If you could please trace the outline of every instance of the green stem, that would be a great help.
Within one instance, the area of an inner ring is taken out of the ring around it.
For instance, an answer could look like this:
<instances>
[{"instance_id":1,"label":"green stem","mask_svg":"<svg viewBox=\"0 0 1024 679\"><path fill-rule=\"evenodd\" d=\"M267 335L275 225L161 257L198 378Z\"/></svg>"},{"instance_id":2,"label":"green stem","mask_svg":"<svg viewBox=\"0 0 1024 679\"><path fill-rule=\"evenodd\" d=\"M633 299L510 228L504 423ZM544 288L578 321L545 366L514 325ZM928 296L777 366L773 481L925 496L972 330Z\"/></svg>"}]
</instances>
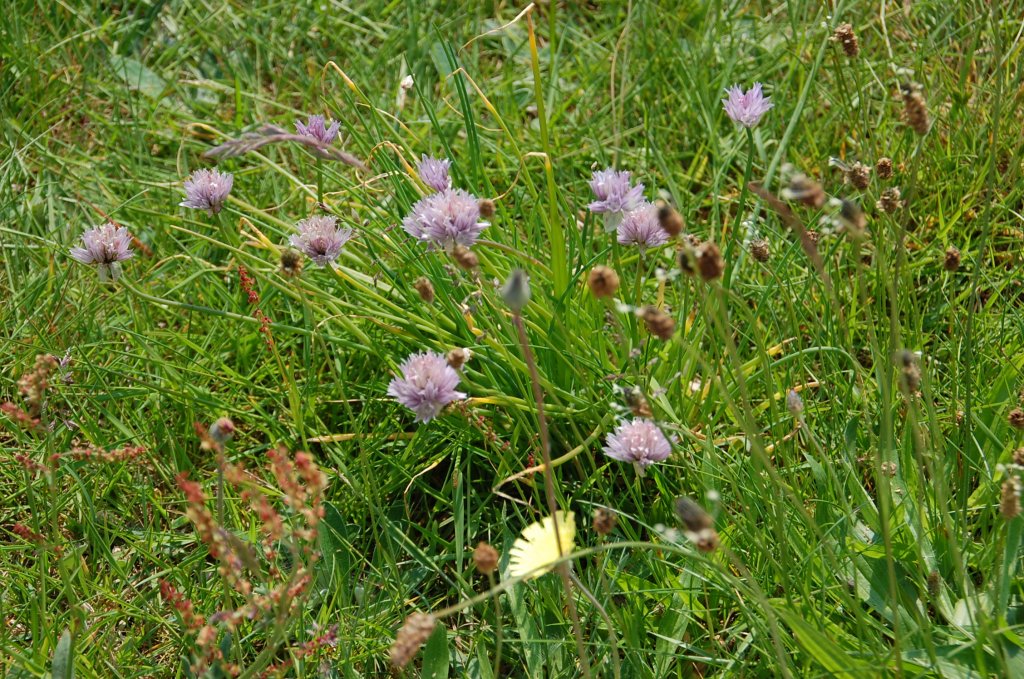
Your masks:
<instances>
[{"instance_id":1,"label":"green stem","mask_svg":"<svg viewBox=\"0 0 1024 679\"><path fill-rule=\"evenodd\" d=\"M743 237L740 233L740 227L742 223L745 207L745 202L749 192L748 186L752 176L752 170L755 151L753 132L752 128L745 128L748 152L741 189L730 234L724 238L724 257L726 264L726 270L723 279L723 286L727 289L731 286L732 273L739 268L732 252L737 248Z\"/></svg>"}]
</instances>

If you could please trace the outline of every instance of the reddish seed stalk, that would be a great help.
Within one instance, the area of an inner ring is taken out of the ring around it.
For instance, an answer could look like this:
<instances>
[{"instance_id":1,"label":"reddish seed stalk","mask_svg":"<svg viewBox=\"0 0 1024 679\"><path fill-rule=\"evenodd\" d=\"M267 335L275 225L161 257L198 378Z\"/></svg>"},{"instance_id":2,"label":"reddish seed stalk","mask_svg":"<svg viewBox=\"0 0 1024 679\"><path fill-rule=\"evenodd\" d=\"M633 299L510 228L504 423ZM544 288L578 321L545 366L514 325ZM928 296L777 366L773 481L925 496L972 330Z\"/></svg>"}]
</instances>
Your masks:
<instances>
[{"instance_id":1,"label":"reddish seed stalk","mask_svg":"<svg viewBox=\"0 0 1024 679\"><path fill-rule=\"evenodd\" d=\"M513 312L513 320L529 371L535 401L537 408L543 459L545 467L543 475L546 499L551 516L559 551L559 555L563 557L559 523L556 513L558 509L552 476L553 471L549 435L543 403L543 394L538 373L532 352L529 347L528 339L522 317L519 312ZM582 629L573 596L568 562L558 563L556 568L562 580L565 593L565 599L572 623L583 676L590 679L590 667L583 641Z\"/></svg>"}]
</instances>

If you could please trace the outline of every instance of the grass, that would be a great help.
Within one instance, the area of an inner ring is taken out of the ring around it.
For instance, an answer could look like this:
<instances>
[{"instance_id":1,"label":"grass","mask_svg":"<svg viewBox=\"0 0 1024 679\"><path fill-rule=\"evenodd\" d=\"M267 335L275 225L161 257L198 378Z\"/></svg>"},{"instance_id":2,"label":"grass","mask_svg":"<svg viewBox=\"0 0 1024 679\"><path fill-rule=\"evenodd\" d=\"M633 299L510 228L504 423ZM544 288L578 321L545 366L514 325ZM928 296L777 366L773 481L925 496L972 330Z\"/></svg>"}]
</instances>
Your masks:
<instances>
[{"instance_id":1,"label":"grass","mask_svg":"<svg viewBox=\"0 0 1024 679\"><path fill-rule=\"evenodd\" d=\"M625 677L830 676L986 677L1023 675L1021 520L999 510L1022 436L1007 420L1024 395L1021 144L1024 69L1019 2L775 2L547 3L524 16L506 3L264 2L39 3L15 0L0 27L0 293L0 398L21 404L17 381L42 353L71 358L67 381L54 375L43 414L53 428L39 435L1 418L1 664L7 676L99 676L189 676L195 640L159 586L169 581L205 616L239 605L189 520L177 475L184 471L214 497L218 465L192 428L229 415L239 428L224 455L256 473L276 446L310 451L329 479L308 599L285 623L246 625L220 638L227 661L292 676L374 676L388 673L388 648L407 615L481 600L446 617L404 676L495 676L521 676L576 676L581 667L560 581L550 574L487 596L488 579L473 568L472 548L486 540L504 555L526 525L548 515L541 476L518 474L542 459L530 373L497 285L517 266L530 272L533 297L523 314L550 426L557 503L577 515L574 591L592 675ZM676 204L691 234L722 246L727 275L710 284L678 273L674 244L639 254L614 244L588 209L590 171L613 164ZM421 194L410 172L421 152L452 158L454 184L497 203L474 276L411 240L398 226ZM182 181L210 147L269 121L290 129L295 119L320 112L341 121L345 149L368 164L369 172L315 159L302 146L275 145L220 163L236 177L231 199L216 217L178 207ZM393 371L414 350L472 349L459 386L471 396L466 406L422 426L385 393ZM750 177L777 194L791 164L868 212L868 236L862 241L818 225L823 210L793 209L820 238L808 251L768 202L742 190L749 159ZM645 394L657 423L675 439L673 456L640 476L600 452L635 387ZM280 248L319 198L358 233L334 270L311 266L293 278L280 270ZM84 229L112 219L140 241L119 283L108 285L67 255ZM585 276L598 263L619 271L623 305L659 304L678 321L673 339L660 341L629 311L591 296ZM749 138L721 112L725 86L763 81L775 105ZM706 554L678 534L674 499L693 496L713 514L721 547ZM64 459L54 471L29 470L77 446L145 447L143 457L122 463ZM884 155L896 161L895 177L855 190L827 160L872 164ZM260 541L260 521L229 483L223 524L244 543ZM900 84L919 82L933 125L922 137L901 122ZM273 339L271 347L239 282L240 264L252 275ZM849 59L829 35L848 20L861 40L860 56ZM306 658L296 649L334 624L338 643ZM899 186L907 207L885 215L874 204L890 186ZM595 508L612 510L619 525L604 538L589 527ZM920 388L907 391L903 349L919 353ZM432 280L437 301L426 305L412 287L420 276ZM767 239L772 257L760 263L749 252L754 239ZM962 253L958 270L943 267L950 246ZM800 391L802 413L786 408L791 389ZM414 84L399 105L400 82L409 74ZM14 524L26 525L41 541L14 534ZM277 503L282 492L258 482Z\"/></svg>"}]
</instances>

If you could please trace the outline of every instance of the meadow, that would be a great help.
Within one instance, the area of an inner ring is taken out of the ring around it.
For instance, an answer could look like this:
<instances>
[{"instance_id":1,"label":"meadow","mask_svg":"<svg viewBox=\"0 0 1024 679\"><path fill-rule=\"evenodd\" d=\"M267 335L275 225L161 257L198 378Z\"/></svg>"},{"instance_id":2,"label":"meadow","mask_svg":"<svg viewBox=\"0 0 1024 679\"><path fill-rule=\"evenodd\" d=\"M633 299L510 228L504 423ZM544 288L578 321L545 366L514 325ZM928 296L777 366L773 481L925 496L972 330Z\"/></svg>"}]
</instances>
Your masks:
<instances>
[{"instance_id":1,"label":"meadow","mask_svg":"<svg viewBox=\"0 0 1024 679\"><path fill-rule=\"evenodd\" d=\"M413 1L10 0L0 25L0 675L7 677L629 677L1024 677L1021 476L1024 471L1024 2L909 0L691 0L528 3Z\"/></svg>"}]
</instances>

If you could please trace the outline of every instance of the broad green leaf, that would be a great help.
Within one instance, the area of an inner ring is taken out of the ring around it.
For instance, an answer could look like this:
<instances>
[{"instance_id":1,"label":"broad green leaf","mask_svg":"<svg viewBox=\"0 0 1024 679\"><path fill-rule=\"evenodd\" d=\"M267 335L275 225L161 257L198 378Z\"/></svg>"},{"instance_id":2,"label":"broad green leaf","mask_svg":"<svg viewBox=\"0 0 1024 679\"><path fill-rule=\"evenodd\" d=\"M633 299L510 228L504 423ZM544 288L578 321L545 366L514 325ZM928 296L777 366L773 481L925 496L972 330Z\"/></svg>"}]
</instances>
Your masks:
<instances>
[{"instance_id":1,"label":"broad green leaf","mask_svg":"<svg viewBox=\"0 0 1024 679\"><path fill-rule=\"evenodd\" d=\"M442 624L438 624L433 633L425 645L422 654L423 659L421 676L425 679L448 679L450 664L450 655L448 645L447 628Z\"/></svg>"},{"instance_id":2,"label":"broad green leaf","mask_svg":"<svg viewBox=\"0 0 1024 679\"><path fill-rule=\"evenodd\" d=\"M56 647L53 657L52 668L52 675L53 679L74 679L74 661L72 636L68 629L61 636Z\"/></svg>"}]
</instances>

